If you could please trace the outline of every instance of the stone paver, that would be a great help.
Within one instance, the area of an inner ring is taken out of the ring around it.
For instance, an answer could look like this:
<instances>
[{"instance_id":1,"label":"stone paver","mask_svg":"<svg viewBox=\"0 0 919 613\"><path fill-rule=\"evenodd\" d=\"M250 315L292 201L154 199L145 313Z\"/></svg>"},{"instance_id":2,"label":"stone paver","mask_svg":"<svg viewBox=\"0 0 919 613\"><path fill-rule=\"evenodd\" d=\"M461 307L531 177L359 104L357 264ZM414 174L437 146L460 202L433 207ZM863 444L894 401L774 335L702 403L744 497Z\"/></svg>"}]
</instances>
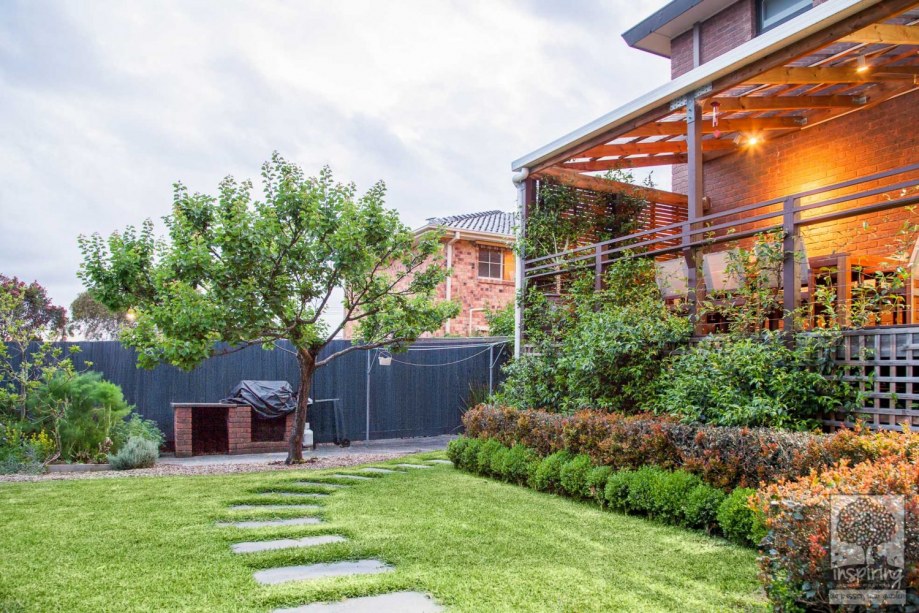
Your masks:
<instances>
[{"instance_id":1,"label":"stone paver","mask_svg":"<svg viewBox=\"0 0 919 613\"><path fill-rule=\"evenodd\" d=\"M329 476L333 478L366 481L373 480L373 477L355 475L337 474L333 474Z\"/></svg>"},{"instance_id":2,"label":"stone paver","mask_svg":"<svg viewBox=\"0 0 919 613\"><path fill-rule=\"evenodd\" d=\"M238 511L247 510L318 510L324 508L320 505L308 504L290 504L286 505L282 504L253 505L249 504L242 504L229 507L230 510Z\"/></svg>"},{"instance_id":3,"label":"stone paver","mask_svg":"<svg viewBox=\"0 0 919 613\"><path fill-rule=\"evenodd\" d=\"M296 481L295 485L307 487L320 487L334 489L339 489L344 487L348 487L348 485L342 484L336 484L319 482L301 481Z\"/></svg>"},{"instance_id":4,"label":"stone paver","mask_svg":"<svg viewBox=\"0 0 919 613\"><path fill-rule=\"evenodd\" d=\"M393 567L375 559L364 559L366 560L336 562L274 568L254 572L254 579L261 584L275 584L287 582L353 575L376 574L393 571Z\"/></svg>"},{"instance_id":5,"label":"stone paver","mask_svg":"<svg viewBox=\"0 0 919 613\"><path fill-rule=\"evenodd\" d=\"M322 523L322 519L315 517L300 517L296 518L271 520L258 520L234 522L219 522L217 525L225 527L248 528L274 527L283 526L312 525Z\"/></svg>"},{"instance_id":6,"label":"stone paver","mask_svg":"<svg viewBox=\"0 0 919 613\"><path fill-rule=\"evenodd\" d=\"M329 494L325 493L291 492L283 492L279 491L277 492L273 491L271 492L261 492L260 495L265 496L278 496L289 497L312 498L324 498L329 496Z\"/></svg>"},{"instance_id":7,"label":"stone paver","mask_svg":"<svg viewBox=\"0 0 919 613\"><path fill-rule=\"evenodd\" d=\"M316 603L293 608L277 609L272 613L438 613L444 609L424 593L404 591L374 596L347 599L338 602Z\"/></svg>"},{"instance_id":8,"label":"stone paver","mask_svg":"<svg viewBox=\"0 0 919 613\"><path fill-rule=\"evenodd\" d=\"M406 463L404 464L396 464L395 466L406 468L428 469L433 467L427 465L417 464L410 464Z\"/></svg>"},{"instance_id":9,"label":"stone paver","mask_svg":"<svg viewBox=\"0 0 919 613\"><path fill-rule=\"evenodd\" d=\"M453 465L453 462L449 460L437 459L433 459L431 460L427 460L424 462L431 464Z\"/></svg>"},{"instance_id":10,"label":"stone paver","mask_svg":"<svg viewBox=\"0 0 919 613\"><path fill-rule=\"evenodd\" d=\"M388 469L376 467L366 467L359 470L364 472L380 474L390 474L399 473L402 471L399 471Z\"/></svg>"},{"instance_id":11,"label":"stone paver","mask_svg":"<svg viewBox=\"0 0 919 613\"><path fill-rule=\"evenodd\" d=\"M344 537L339 535L321 535L319 536L307 537L295 539L285 539L237 543L232 545L233 552L238 554L258 552L282 549L308 547L312 547L330 543L341 542L348 540Z\"/></svg>"}]
</instances>

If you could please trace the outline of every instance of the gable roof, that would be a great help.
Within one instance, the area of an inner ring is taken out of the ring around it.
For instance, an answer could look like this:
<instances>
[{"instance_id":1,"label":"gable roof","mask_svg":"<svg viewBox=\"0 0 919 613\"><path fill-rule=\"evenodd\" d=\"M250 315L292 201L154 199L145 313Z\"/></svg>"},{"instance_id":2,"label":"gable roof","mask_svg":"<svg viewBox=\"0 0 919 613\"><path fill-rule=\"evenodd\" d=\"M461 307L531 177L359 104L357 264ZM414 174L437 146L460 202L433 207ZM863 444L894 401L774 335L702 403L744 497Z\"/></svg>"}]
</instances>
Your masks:
<instances>
[{"instance_id":1,"label":"gable roof","mask_svg":"<svg viewBox=\"0 0 919 613\"><path fill-rule=\"evenodd\" d=\"M455 231L502 235L512 237L514 236L514 228L516 224L516 214L497 210L490 210L481 212L429 218L426 223L419 231L437 227L441 227Z\"/></svg>"}]
</instances>

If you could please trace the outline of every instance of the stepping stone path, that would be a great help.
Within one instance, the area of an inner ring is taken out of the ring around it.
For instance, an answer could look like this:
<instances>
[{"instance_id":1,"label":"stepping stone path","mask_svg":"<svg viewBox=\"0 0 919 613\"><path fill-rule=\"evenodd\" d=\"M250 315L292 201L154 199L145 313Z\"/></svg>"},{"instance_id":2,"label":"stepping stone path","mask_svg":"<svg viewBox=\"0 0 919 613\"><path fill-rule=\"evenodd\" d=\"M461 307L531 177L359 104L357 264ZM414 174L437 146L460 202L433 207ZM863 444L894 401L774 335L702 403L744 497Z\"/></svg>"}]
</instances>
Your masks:
<instances>
[{"instance_id":1,"label":"stepping stone path","mask_svg":"<svg viewBox=\"0 0 919 613\"><path fill-rule=\"evenodd\" d=\"M425 594L417 592L402 591L381 595L346 599L340 602L318 603L293 608L277 609L272 613L438 613L444 610L429 597Z\"/></svg>"},{"instance_id":2,"label":"stepping stone path","mask_svg":"<svg viewBox=\"0 0 919 613\"><path fill-rule=\"evenodd\" d=\"M296 539L285 539L237 543L232 545L232 549L234 553L240 554L292 548L311 547L331 543L347 541L345 537L338 535L320 535L322 536L307 537Z\"/></svg>"},{"instance_id":3,"label":"stepping stone path","mask_svg":"<svg viewBox=\"0 0 919 613\"><path fill-rule=\"evenodd\" d=\"M221 522L217 525L226 527L247 528L276 527L281 526L313 525L322 523L322 519L315 517L299 517L297 518L270 520L245 521L235 522Z\"/></svg>"},{"instance_id":4,"label":"stepping stone path","mask_svg":"<svg viewBox=\"0 0 919 613\"><path fill-rule=\"evenodd\" d=\"M374 596L351 598L336 602L316 603L293 608L278 609L273 613L439 613L444 609L427 595L419 592L402 591ZM256 571L253 576L257 583L268 585L324 578L385 573L393 571L394 567L376 558L273 568ZM347 541L346 537L339 535L319 535L305 537L235 543L231 546L234 553L239 554L318 546L326 544ZM241 528L253 528L306 525L323 523L319 517L299 517L288 519L221 522L217 525ZM394 468L413 469L429 469L434 464L453 464L447 460L427 460L425 464L397 464L391 468L367 467L358 470L368 473L382 474L405 474ZM318 505L292 503L290 504L268 504L264 505L242 504L231 506L230 510L246 510L321 509ZM278 496L302 498L327 498L329 493L278 491L258 492L262 496ZM296 485L310 487L338 489L347 485L300 480ZM331 474L332 478L367 482L374 477L349 474Z\"/></svg>"},{"instance_id":5,"label":"stepping stone path","mask_svg":"<svg viewBox=\"0 0 919 613\"><path fill-rule=\"evenodd\" d=\"M254 573L255 580L261 584L275 584L293 581L310 580L331 577L385 573L393 571L393 567L379 560L373 559L336 562L284 567L262 570Z\"/></svg>"},{"instance_id":6,"label":"stepping stone path","mask_svg":"<svg viewBox=\"0 0 919 613\"><path fill-rule=\"evenodd\" d=\"M235 505L230 507L230 510L238 511L245 510L318 510L324 508L320 505L306 504L291 504L287 505L279 504L255 505L247 504L242 504L240 505Z\"/></svg>"}]
</instances>

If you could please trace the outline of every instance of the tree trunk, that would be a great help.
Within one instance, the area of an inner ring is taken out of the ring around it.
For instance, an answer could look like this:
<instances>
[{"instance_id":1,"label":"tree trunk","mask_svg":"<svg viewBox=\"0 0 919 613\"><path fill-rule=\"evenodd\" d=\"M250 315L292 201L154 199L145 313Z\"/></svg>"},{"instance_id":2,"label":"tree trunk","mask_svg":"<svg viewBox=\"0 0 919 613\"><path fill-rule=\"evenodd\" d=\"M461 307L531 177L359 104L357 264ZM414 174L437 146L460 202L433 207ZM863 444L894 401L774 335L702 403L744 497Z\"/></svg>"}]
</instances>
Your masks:
<instances>
[{"instance_id":1,"label":"tree trunk","mask_svg":"<svg viewBox=\"0 0 919 613\"><path fill-rule=\"evenodd\" d=\"M307 421L308 401L313 375L316 369L315 364L316 360L314 355L307 350L297 349L298 361L300 376L297 406L295 413L293 429L290 434L288 455L285 464L303 463L303 441L305 426Z\"/></svg>"}]
</instances>

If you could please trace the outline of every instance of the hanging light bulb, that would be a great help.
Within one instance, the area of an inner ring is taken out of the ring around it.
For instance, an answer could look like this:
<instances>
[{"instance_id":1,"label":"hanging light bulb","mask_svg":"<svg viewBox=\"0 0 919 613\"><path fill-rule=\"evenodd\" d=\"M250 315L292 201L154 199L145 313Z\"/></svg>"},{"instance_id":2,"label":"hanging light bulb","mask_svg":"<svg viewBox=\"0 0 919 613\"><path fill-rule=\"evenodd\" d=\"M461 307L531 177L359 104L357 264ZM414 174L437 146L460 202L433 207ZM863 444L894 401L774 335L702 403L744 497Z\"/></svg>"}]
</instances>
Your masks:
<instances>
[{"instance_id":1,"label":"hanging light bulb","mask_svg":"<svg viewBox=\"0 0 919 613\"><path fill-rule=\"evenodd\" d=\"M866 72L870 69L870 65L868 64L867 59L865 55L858 55L857 61L856 72L861 74Z\"/></svg>"}]
</instances>

